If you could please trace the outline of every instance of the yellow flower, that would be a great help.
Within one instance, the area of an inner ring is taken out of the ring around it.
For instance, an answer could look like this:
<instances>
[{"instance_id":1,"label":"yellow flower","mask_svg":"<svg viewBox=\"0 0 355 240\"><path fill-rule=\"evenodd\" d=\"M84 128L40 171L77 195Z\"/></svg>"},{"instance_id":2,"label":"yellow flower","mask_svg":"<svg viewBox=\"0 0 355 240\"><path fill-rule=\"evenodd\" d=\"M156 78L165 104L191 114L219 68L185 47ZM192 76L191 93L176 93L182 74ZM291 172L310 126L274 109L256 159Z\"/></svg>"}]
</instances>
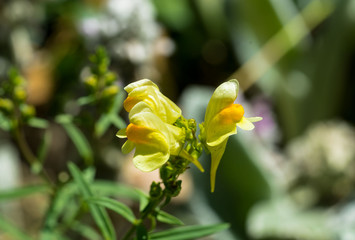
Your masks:
<instances>
[{"instance_id":1,"label":"yellow flower","mask_svg":"<svg viewBox=\"0 0 355 240\"><path fill-rule=\"evenodd\" d=\"M161 167L169 159L170 155L181 156L192 162L203 172L203 169L199 162L191 156L183 149L183 145L185 138L185 130L165 122L159 117L155 113L149 104L144 101L140 101L131 108L129 114L130 123L126 129L122 129L117 133L117 137L122 138L127 138L127 140L122 147L122 153L129 153L135 148L135 153L133 158L133 162L136 167L142 171L149 172Z\"/></svg>"},{"instance_id":2,"label":"yellow flower","mask_svg":"<svg viewBox=\"0 0 355 240\"><path fill-rule=\"evenodd\" d=\"M261 121L261 117L248 118L244 117L244 110L242 105L234 103L237 97L239 89L239 84L237 80L233 79L220 85L215 91L212 96L206 110L204 125L204 138L208 149L211 153L211 168L210 173L211 177L211 192L213 192L215 187L215 181L217 168L225 150L228 138L230 136L237 133L237 126L244 130L251 130L255 127L252 122Z\"/></svg>"},{"instance_id":3,"label":"yellow flower","mask_svg":"<svg viewBox=\"0 0 355 240\"><path fill-rule=\"evenodd\" d=\"M165 123L173 124L181 115L181 109L174 103L160 92L158 86L148 79L144 79L139 81L132 83L128 85L124 88L127 92L128 96L124 102L124 107L127 112L130 112L134 106L138 103L142 101L148 104L152 110L155 115L162 119Z\"/></svg>"}]
</instances>

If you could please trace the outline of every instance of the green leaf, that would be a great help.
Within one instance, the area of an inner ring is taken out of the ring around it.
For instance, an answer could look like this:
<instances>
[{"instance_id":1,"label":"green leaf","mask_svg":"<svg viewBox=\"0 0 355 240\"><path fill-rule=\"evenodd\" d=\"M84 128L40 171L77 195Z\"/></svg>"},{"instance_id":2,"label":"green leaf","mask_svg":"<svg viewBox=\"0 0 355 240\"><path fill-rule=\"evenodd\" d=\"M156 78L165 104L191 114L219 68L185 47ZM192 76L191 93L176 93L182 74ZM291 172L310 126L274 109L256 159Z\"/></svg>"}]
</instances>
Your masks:
<instances>
[{"instance_id":1,"label":"green leaf","mask_svg":"<svg viewBox=\"0 0 355 240\"><path fill-rule=\"evenodd\" d=\"M109 112L112 115L118 115L118 114L120 111L122 107L124 101L125 93L125 92L121 90L121 91L118 92L115 97L114 102Z\"/></svg>"},{"instance_id":2,"label":"green leaf","mask_svg":"<svg viewBox=\"0 0 355 240\"><path fill-rule=\"evenodd\" d=\"M224 224L209 225L201 226L188 226L180 227L164 231L154 233L150 234L150 238L148 239L161 240L168 240L166 239L173 240L180 240L197 239L201 237L207 236L226 229L229 227L229 224L224 223Z\"/></svg>"},{"instance_id":3,"label":"green leaf","mask_svg":"<svg viewBox=\"0 0 355 240\"><path fill-rule=\"evenodd\" d=\"M55 228L61 214L64 210L70 201L74 194L77 194L77 188L75 184L71 183L69 183L60 188L55 195L55 196L49 209L46 214L46 217L44 223L45 230L44 231Z\"/></svg>"},{"instance_id":4,"label":"green leaf","mask_svg":"<svg viewBox=\"0 0 355 240\"><path fill-rule=\"evenodd\" d=\"M109 114L102 114L98 121L96 122L95 127L95 133L97 137L101 137L104 134L111 124L111 119Z\"/></svg>"},{"instance_id":5,"label":"green leaf","mask_svg":"<svg viewBox=\"0 0 355 240\"><path fill-rule=\"evenodd\" d=\"M93 153L90 145L83 133L72 123L70 117L65 115L61 115L56 118L56 121L61 124L73 142L77 149L81 157L85 160L88 165L92 165L91 164L93 160Z\"/></svg>"},{"instance_id":6,"label":"green leaf","mask_svg":"<svg viewBox=\"0 0 355 240\"><path fill-rule=\"evenodd\" d=\"M44 129L48 128L49 124L47 120L41 118L37 118L33 117L34 118L30 118L27 123L30 126L35 128L39 128Z\"/></svg>"},{"instance_id":7,"label":"green leaf","mask_svg":"<svg viewBox=\"0 0 355 240\"><path fill-rule=\"evenodd\" d=\"M68 238L55 231L47 230L43 230L45 231L41 231L39 238L41 240L59 240L57 239L64 240L69 240Z\"/></svg>"},{"instance_id":8,"label":"green leaf","mask_svg":"<svg viewBox=\"0 0 355 240\"><path fill-rule=\"evenodd\" d=\"M141 200L141 198L148 198L148 196L140 190L121 184L114 182L107 181L101 180L96 180L98 181L94 181L91 185L92 191L98 195L105 196L112 196L126 198L134 200Z\"/></svg>"},{"instance_id":9,"label":"green leaf","mask_svg":"<svg viewBox=\"0 0 355 240\"><path fill-rule=\"evenodd\" d=\"M0 193L0 203L1 201L12 200L18 198L25 197L32 194L38 193L42 192L40 193L46 192L47 194L50 190L50 188L46 185L35 185L33 186L28 186L14 189L2 191Z\"/></svg>"},{"instance_id":10,"label":"green leaf","mask_svg":"<svg viewBox=\"0 0 355 240\"><path fill-rule=\"evenodd\" d=\"M161 210L158 212L157 219L157 220L161 222L170 224L175 225L184 225L184 224L181 220L174 216L168 213Z\"/></svg>"},{"instance_id":11,"label":"green leaf","mask_svg":"<svg viewBox=\"0 0 355 240\"><path fill-rule=\"evenodd\" d=\"M0 128L4 130L5 131L10 131L11 127L11 123L10 119L9 119L0 112Z\"/></svg>"},{"instance_id":12,"label":"green leaf","mask_svg":"<svg viewBox=\"0 0 355 240\"><path fill-rule=\"evenodd\" d=\"M91 214L103 235L106 240L116 239L114 228L112 223L107 213L103 208L98 206L94 204L89 204L89 207ZM69 170L73 177L75 182L82 194L84 198L90 198L94 197L94 196L90 187L87 183L83 176L81 172L73 163L69 162L68 166Z\"/></svg>"},{"instance_id":13,"label":"green leaf","mask_svg":"<svg viewBox=\"0 0 355 240\"><path fill-rule=\"evenodd\" d=\"M110 209L117 213L129 221L129 222L134 223L136 219L135 216L130 208L124 204L116 200L105 197L99 197L97 198L90 198L86 200L89 201L87 202L96 204Z\"/></svg>"},{"instance_id":14,"label":"green leaf","mask_svg":"<svg viewBox=\"0 0 355 240\"><path fill-rule=\"evenodd\" d=\"M80 97L77 101L77 102L80 106L84 105L89 104L95 101L95 97L93 95L89 95L89 96Z\"/></svg>"},{"instance_id":15,"label":"green leaf","mask_svg":"<svg viewBox=\"0 0 355 240\"><path fill-rule=\"evenodd\" d=\"M126 126L126 124L123 119L116 115L110 115L110 118L113 125L120 129L125 128Z\"/></svg>"},{"instance_id":16,"label":"green leaf","mask_svg":"<svg viewBox=\"0 0 355 240\"><path fill-rule=\"evenodd\" d=\"M93 229L91 227L81 223L77 222L76 222L71 225L71 229L77 232L87 239L94 240L99 240L103 238Z\"/></svg>"},{"instance_id":17,"label":"green leaf","mask_svg":"<svg viewBox=\"0 0 355 240\"><path fill-rule=\"evenodd\" d=\"M50 131L48 129L45 133L42 141L37 154L39 162L43 163L44 160L48 152L52 137L52 135Z\"/></svg>"},{"instance_id":18,"label":"green leaf","mask_svg":"<svg viewBox=\"0 0 355 240\"><path fill-rule=\"evenodd\" d=\"M31 238L25 233L17 227L4 218L0 215L0 230L1 230L11 236L15 239L27 240L31 240L33 238Z\"/></svg>"}]
</instances>

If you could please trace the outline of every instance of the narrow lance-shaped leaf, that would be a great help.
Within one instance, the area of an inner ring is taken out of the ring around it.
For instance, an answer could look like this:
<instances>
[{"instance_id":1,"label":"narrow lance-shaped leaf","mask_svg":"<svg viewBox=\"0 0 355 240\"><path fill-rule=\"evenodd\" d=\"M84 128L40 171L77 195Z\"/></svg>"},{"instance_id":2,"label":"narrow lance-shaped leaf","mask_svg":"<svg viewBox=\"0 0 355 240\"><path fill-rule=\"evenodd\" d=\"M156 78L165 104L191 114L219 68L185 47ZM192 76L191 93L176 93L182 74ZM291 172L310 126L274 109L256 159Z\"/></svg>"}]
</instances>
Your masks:
<instances>
[{"instance_id":1,"label":"narrow lance-shaped leaf","mask_svg":"<svg viewBox=\"0 0 355 240\"><path fill-rule=\"evenodd\" d=\"M41 118L37 118L33 117L28 120L27 124L32 127L45 129L48 128L49 124L47 120Z\"/></svg>"},{"instance_id":2,"label":"narrow lance-shaped leaf","mask_svg":"<svg viewBox=\"0 0 355 240\"><path fill-rule=\"evenodd\" d=\"M142 198L148 198L148 196L140 190L132 188L120 183L101 180L96 180L91 184L91 188L95 194L102 196L113 196L125 198L133 200L139 200Z\"/></svg>"},{"instance_id":3,"label":"narrow lance-shaped leaf","mask_svg":"<svg viewBox=\"0 0 355 240\"><path fill-rule=\"evenodd\" d=\"M90 198L86 200L89 201L87 202L96 204L110 209L117 213L129 221L129 222L134 223L134 222L136 219L132 211L129 207L122 203L113 199L112 199L105 197L100 197L98 198Z\"/></svg>"},{"instance_id":4,"label":"narrow lance-shaped leaf","mask_svg":"<svg viewBox=\"0 0 355 240\"><path fill-rule=\"evenodd\" d=\"M93 204L89 204L89 208L92 215L96 223L101 231L103 235L106 240L116 239L114 228L112 223L106 211L102 208ZM89 198L94 197L92 191L82 175L80 170L72 163L70 162L68 165L69 170L73 177L75 182L76 183L84 198Z\"/></svg>"},{"instance_id":5,"label":"narrow lance-shaped leaf","mask_svg":"<svg viewBox=\"0 0 355 240\"><path fill-rule=\"evenodd\" d=\"M161 222L170 224L179 225L184 225L184 224L181 220L174 216L168 213L161 210L160 210L157 215L157 220Z\"/></svg>"},{"instance_id":6,"label":"narrow lance-shaped leaf","mask_svg":"<svg viewBox=\"0 0 355 240\"><path fill-rule=\"evenodd\" d=\"M0 230L3 232L7 233L8 235L13 237L13 239L30 240L32 239L25 233L17 227L4 218L0 215Z\"/></svg>"},{"instance_id":7,"label":"narrow lance-shaped leaf","mask_svg":"<svg viewBox=\"0 0 355 240\"><path fill-rule=\"evenodd\" d=\"M180 227L164 231L154 233L150 234L150 238L148 239L155 240L167 240L165 239L174 240L181 240L196 239L213 234L220 231L227 229L229 226L229 224L219 224L215 225L195 226L188 226Z\"/></svg>"},{"instance_id":8,"label":"narrow lance-shaped leaf","mask_svg":"<svg viewBox=\"0 0 355 240\"><path fill-rule=\"evenodd\" d=\"M1 201L12 200L18 198L24 197L32 194L45 192L49 192L50 190L50 188L46 185L36 185L32 186L28 186L14 189L2 191L0 193L0 203Z\"/></svg>"},{"instance_id":9,"label":"narrow lance-shaped leaf","mask_svg":"<svg viewBox=\"0 0 355 240\"><path fill-rule=\"evenodd\" d=\"M71 225L71 229L77 232L87 239L92 240L101 240L102 238L96 231L89 226L86 225L79 222L76 222Z\"/></svg>"},{"instance_id":10,"label":"narrow lance-shaped leaf","mask_svg":"<svg viewBox=\"0 0 355 240\"><path fill-rule=\"evenodd\" d=\"M81 157L85 160L88 165L92 165L91 164L93 160L93 153L89 143L84 135L80 130L80 129L75 126L71 121L71 117L66 115L61 115L56 118L56 121L61 124L73 142L77 149Z\"/></svg>"},{"instance_id":11,"label":"narrow lance-shaped leaf","mask_svg":"<svg viewBox=\"0 0 355 240\"><path fill-rule=\"evenodd\" d=\"M77 185L73 182L68 182L68 183L59 188L56 193L50 207L46 213L46 216L44 222L44 227L42 231L43 233L46 231L53 231L57 226L59 219L61 219L61 221L65 221L67 217L65 213L73 211L69 210L68 211L68 207L72 206L74 198L78 191ZM93 168L88 168L83 172L83 176L86 181L92 181L95 173ZM77 210L81 206L76 205Z\"/></svg>"}]
</instances>

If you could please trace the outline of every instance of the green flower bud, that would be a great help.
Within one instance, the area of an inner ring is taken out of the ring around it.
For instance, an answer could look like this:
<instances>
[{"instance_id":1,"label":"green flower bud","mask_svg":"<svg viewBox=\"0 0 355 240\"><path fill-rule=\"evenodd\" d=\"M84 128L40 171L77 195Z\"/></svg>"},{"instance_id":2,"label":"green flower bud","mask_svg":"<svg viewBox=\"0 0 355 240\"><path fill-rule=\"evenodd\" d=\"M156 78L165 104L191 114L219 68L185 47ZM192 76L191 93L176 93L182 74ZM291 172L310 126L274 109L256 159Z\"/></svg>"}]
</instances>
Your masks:
<instances>
[{"instance_id":1,"label":"green flower bud","mask_svg":"<svg viewBox=\"0 0 355 240\"><path fill-rule=\"evenodd\" d=\"M34 117L36 113L35 108L31 105L25 104L23 104L20 106L20 110L23 118L26 120L32 117Z\"/></svg>"},{"instance_id":2,"label":"green flower bud","mask_svg":"<svg viewBox=\"0 0 355 240\"><path fill-rule=\"evenodd\" d=\"M105 98L109 98L116 95L118 93L119 89L119 87L115 85L111 85L111 86L105 88L102 92L102 97Z\"/></svg>"},{"instance_id":3,"label":"green flower bud","mask_svg":"<svg viewBox=\"0 0 355 240\"><path fill-rule=\"evenodd\" d=\"M21 102L25 101L25 100L27 96L27 94L24 88L20 86L16 86L14 89L14 94L13 92L14 98L15 100Z\"/></svg>"},{"instance_id":4,"label":"green flower bud","mask_svg":"<svg viewBox=\"0 0 355 240\"><path fill-rule=\"evenodd\" d=\"M12 112L14 108L14 105L12 101L8 99L4 98L0 98L0 111L5 112L3 113L8 114Z\"/></svg>"},{"instance_id":5,"label":"green flower bud","mask_svg":"<svg viewBox=\"0 0 355 240\"><path fill-rule=\"evenodd\" d=\"M112 72L109 72L104 76L105 80L105 84L107 85L111 85L117 78L116 74Z\"/></svg>"},{"instance_id":6,"label":"green flower bud","mask_svg":"<svg viewBox=\"0 0 355 240\"><path fill-rule=\"evenodd\" d=\"M160 183L158 183L154 181L153 181L150 187L150 191L149 193L150 197L154 198L158 198L163 195L161 194L163 193L162 188L161 189Z\"/></svg>"},{"instance_id":7,"label":"green flower bud","mask_svg":"<svg viewBox=\"0 0 355 240\"><path fill-rule=\"evenodd\" d=\"M166 191L168 196L173 197L174 197L178 196L181 190L181 186L182 182L183 181L179 180L175 182L170 182L170 184L166 186Z\"/></svg>"},{"instance_id":8,"label":"green flower bud","mask_svg":"<svg viewBox=\"0 0 355 240\"><path fill-rule=\"evenodd\" d=\"M98 85L98 80L96 76L92 75L90 77L86 78L84 82L87 87L92 90L96 90L96 89Z\"/></svg>"}]
</instances>

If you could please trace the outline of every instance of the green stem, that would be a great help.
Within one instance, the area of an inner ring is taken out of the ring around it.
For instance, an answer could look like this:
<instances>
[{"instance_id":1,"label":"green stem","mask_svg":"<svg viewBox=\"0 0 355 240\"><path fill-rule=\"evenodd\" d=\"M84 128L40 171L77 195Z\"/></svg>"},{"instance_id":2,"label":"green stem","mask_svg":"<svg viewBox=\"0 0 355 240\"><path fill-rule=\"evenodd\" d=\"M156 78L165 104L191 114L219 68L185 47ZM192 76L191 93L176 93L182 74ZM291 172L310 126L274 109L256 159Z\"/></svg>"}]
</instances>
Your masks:
<instances>
[{"instance_id":1,"label":"green stem","mask_svg":"<svg viewBox=\"0 0 355 240\"><path fill-rule=\"evenodd\" d=\"M17 143L22 154L28 163L32 166L35 164L39 163L38 159L36 157L32 152L27 143L23 134L21 130L17 127L14 131L14 137ZM42 167L39 173L39 174L48 184L52 189L53 189L57 188L48 175L47 172L46 173Z\"/></svg>"}]
</instances>

